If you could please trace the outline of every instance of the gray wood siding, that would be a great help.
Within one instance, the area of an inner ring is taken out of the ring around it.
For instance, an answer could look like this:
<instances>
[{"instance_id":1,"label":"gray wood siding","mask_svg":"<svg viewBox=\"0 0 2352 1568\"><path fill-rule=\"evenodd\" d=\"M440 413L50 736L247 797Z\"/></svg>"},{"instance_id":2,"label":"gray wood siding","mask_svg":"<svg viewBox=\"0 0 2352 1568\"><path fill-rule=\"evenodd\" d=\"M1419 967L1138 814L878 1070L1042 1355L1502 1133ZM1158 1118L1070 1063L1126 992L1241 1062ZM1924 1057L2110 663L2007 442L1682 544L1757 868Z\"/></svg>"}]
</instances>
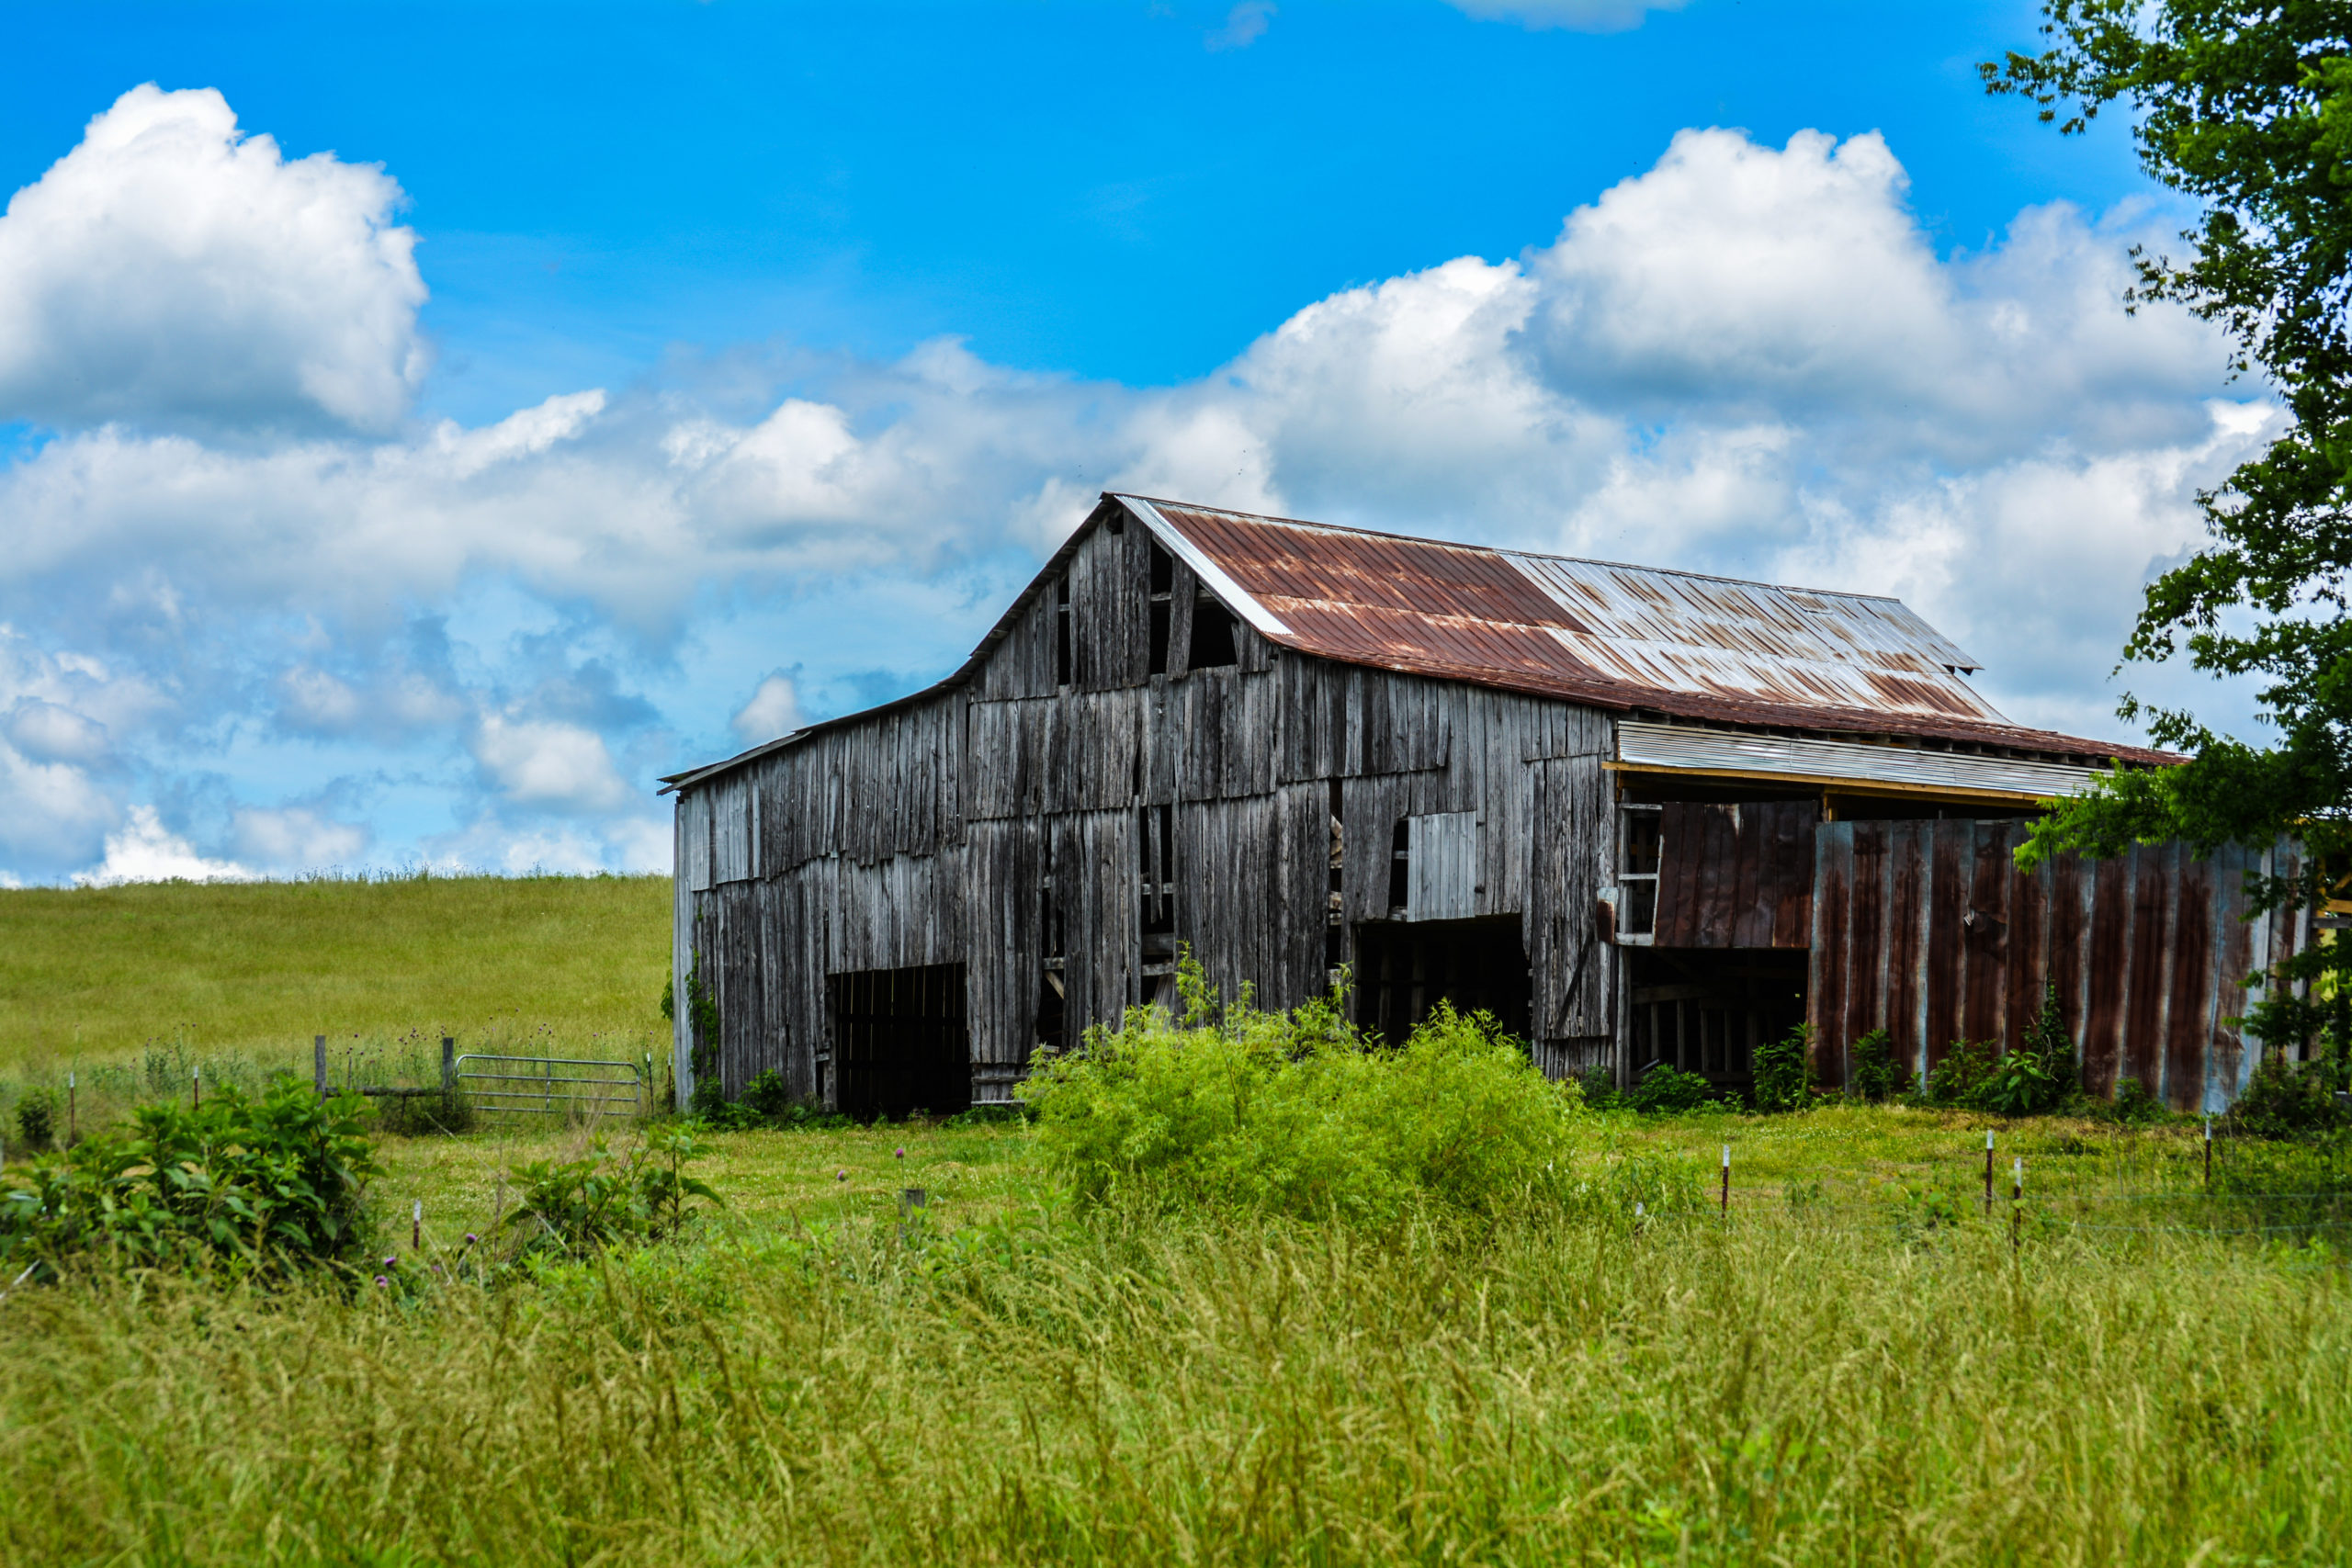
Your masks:
<instances>
[{"instance_id":1,"label":"gray wood siding","mask_svg":"<svg viewBox=\"0 0 2352 1568\"><path fill-rule=\"evenodd\" d=\"M1324 990L1333 784L1341 824L1342 962L1352 962L1352 923L1387 919L1391 837L1408 817L1451 820L1446 916L1520 916L1530 957L1538 1058L1555 1072L1601 1060L1614 1031L1617 951L1598 942L1592 908L1613 855L1609 716L1575 705L1326 661L1280 649L1237 624L1237 664L1188 672L1193 575L1175 563L1167 677L1148 671L1149 532L1132 521L1118 534L1092 525L1069 554L1071 682L1057 684L1057 596L1048 578L960 686L820 731L685 789L677 803L676 1044L681 1092L691 1093L693 1049L684 980L695 959L723 1019L717 1064L728 1094L772 1066L801 1095L833 1095L827 976L849 971L964 963L976 1084L1001 1093L1028 1060L1047 966L1047 865L1067 939L1060 966L1069 1039L1143 1000L1141 854L1145 807L1169 807L1173 828L1177 932L1228 998L1247 986L1261 1007L1292 1007Z\"/></svg>"}]
</instances>

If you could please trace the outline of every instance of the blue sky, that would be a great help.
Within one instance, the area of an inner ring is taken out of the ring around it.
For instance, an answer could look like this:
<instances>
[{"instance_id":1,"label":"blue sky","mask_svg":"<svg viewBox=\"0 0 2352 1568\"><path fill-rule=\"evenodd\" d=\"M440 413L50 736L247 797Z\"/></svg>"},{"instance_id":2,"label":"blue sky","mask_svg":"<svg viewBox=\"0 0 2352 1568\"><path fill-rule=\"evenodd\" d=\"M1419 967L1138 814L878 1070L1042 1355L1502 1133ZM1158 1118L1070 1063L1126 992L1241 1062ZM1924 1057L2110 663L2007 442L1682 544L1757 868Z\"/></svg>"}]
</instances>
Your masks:
<instances>
[{"instance_id":1,"label":"blue sky","mask_svg":"<svg viewBox=\"0 0 2352 1568\"><path fill-rule=\"evenodd\" d=\"M2118 307L2129 244L2167 239L2184 215L2138 174L2120 125L2066 141L1977 85L1974 61L2034 40L2032 6L1526 0L1329 5L743 6L12 7L0 113L0 873L18 879L400 863L660 867L668 847L654 775L932 679L952 664L1105 483L1467 538L1901 593L1987 661L1984 688L2019 721L2120 737L2109 671L2140 581L2196 538L2191 496L2256 441L2268 410L2193 322ZM2207 694L2160 673L2141 689Z\"/></svg>"}]
</instances>

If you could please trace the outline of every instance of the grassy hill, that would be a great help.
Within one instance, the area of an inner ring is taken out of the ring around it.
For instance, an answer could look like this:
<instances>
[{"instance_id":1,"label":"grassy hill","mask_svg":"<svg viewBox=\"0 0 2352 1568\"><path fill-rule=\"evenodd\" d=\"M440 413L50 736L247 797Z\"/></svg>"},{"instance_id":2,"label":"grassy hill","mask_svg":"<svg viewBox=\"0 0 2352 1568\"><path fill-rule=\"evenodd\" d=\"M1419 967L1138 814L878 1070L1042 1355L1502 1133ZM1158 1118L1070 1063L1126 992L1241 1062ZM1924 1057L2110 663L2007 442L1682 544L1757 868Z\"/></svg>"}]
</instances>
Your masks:
<instances>
[{"instance_id":1,"label":"grassy hill","mask_svg":"<svg viewBox=\"0 0 2352 1568\"><path fill-rule=\"evenodd\" d=\"M462 1050L525 1043L565 1046L564 1054L635 1056L668 1039L657 1005L669 964L671 882L660 876L421 877L0 891L0 1100L10 1082L61 1082L69 1066L102 1089L161 1089L203 1061L209 1077L232 1081L287 1063L308 1070L312 1035L329 1034L338 1064L367 1067L382 1082L435 1057L440 1034L457 1034Z\"/></svg>"}]
</instances>

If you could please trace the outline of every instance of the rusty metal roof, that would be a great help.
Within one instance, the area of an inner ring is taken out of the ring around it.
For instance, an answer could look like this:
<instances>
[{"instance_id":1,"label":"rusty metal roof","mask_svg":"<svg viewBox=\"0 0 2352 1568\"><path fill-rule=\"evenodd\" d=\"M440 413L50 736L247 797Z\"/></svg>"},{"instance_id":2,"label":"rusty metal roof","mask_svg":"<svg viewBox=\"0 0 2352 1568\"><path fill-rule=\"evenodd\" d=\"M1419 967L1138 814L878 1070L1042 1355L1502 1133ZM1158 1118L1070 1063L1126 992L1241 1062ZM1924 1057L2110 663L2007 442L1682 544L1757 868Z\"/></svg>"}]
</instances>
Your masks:
<instances>
[{"instance_id":1,"label":"rusty metal roof","mask_svg":"<svg viewBox=\"0 0 2352 1568\"><path fill-rule=\"evenodd\" d=\"M1196 568L1207 584L1271 640L1321 658L1687 718L1843 733L1889 735L2098 761L2172 762L2171 754L2014 726L1962 678L1981 665L1894 598L1781 586L1678 571L1436 541L1127 495L1112 496Z\"/></svg>"}]
</instances>

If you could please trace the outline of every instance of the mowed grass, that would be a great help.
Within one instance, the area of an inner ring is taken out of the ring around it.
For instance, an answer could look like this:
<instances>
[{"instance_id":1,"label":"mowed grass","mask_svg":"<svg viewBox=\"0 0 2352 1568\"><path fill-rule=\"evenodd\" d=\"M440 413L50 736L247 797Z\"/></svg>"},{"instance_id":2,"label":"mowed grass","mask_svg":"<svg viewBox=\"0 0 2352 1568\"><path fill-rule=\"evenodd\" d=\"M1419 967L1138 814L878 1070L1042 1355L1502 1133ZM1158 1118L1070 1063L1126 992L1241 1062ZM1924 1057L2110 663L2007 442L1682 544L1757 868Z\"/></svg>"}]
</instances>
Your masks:
<instances>
[{"instance_id":1,"label":"mowed grass","mask_svg":"<svg viewBox=\"0 0 2352 1568\"><path fill-rule=\"evenodd\" d=\"M193 1062L220 1063L223 1076L289 1065L308 1073L313 1035L329 1035L340 1070L355 1054L433 1059L442 1033L457 1035L460 1050L526 1041L566 1047L561 1054L635 1057L667 1036L657 1005L669 964L671 882L664 876L421 877L0 891L0 1082L61 1084L69 1068L129 1067L132 1088L146 1089L145 1055L164 1051L179 1080Z\"/></svg>"},{"instance_id":2,"label":"mowed grass","mask_svg":"<svg viewBox=\"0 0 2352 1568\"><path fill-rule=\"evenodd\" d=\"M1983 1122L1955 1114L1849 1109L1788 1117L1594 1118L1576 1158L1598 1179L1617 1161L1679 1161L1712 1177L1733 1145L1732 1218L1690 1213L1637 1231L1623 1214L1525 1215L1482 1226L1423 1218L1371 1230L1201 1213L1079 1213L1058 1198L1027 1125L912 1125L719 1134L700 1170L729 1200L689 1240L401 1304L375 1291L257 1290L157 1279L18 1291L0 1313L1 1561L154 1563L1397 1562L1771 1563L2337 1563L2352 1554L2352 1301L2338 1255L2308 1237L2026 1228L2013 1249L2005 1204L1922 1227L1911 1191L1981 1187ZM534 1127L384 1142L377 1202L401 1268L453 1260L514 1201L513 1168L591 1148L593 1129ZM2041 1139L2030 1180L2064 1193L2192 1187L2201 1152L2192 1132L2056 1123L2002 1131L2003 1151ZM407 1237L411 1201L425 1203L422 1258ZM910 1222L899 1195L919 1186L929 1201Z\"/></svg>"}]
</instances>

